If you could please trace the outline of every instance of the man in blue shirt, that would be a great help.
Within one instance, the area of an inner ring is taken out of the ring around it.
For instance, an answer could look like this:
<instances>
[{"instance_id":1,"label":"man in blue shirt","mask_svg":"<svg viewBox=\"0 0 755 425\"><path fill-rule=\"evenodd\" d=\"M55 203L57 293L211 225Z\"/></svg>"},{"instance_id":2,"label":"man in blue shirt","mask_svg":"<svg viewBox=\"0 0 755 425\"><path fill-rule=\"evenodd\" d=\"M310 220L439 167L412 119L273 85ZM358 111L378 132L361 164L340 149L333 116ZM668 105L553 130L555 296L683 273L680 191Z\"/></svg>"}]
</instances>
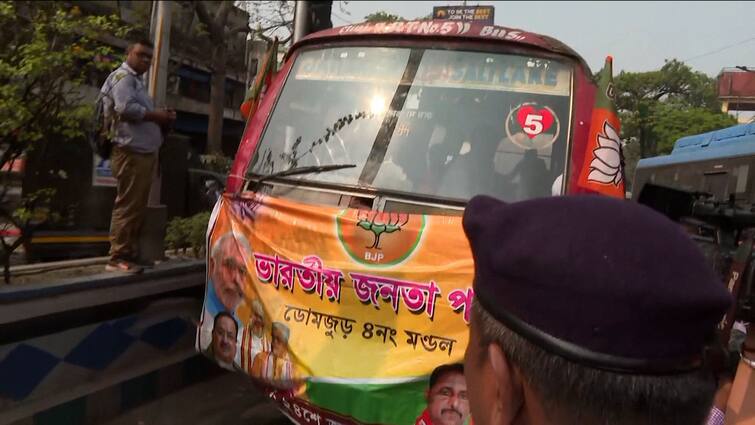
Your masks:
<instances>
[{"instance_id":1,"label":"man in blue shirt","mask_svg":"<svg viewBox=\"0 0 755 425\"><path fill-rule=\"evenodd\" d=\"M110 259L105 270L135 273L141 272L142 268L136 264L139 232L144 220L157 154L162 142L162 129L175 120L175 110L155 110L141 77L150 68L152 57L152 44L148 41L139 41L129 45L125 62L109 75L101 90L105 97L106 110L112 110L116 118L115 134L111 158L111 167L117 182L117 196L114 204L110 229Z\"/></svg>"}]
</instances>

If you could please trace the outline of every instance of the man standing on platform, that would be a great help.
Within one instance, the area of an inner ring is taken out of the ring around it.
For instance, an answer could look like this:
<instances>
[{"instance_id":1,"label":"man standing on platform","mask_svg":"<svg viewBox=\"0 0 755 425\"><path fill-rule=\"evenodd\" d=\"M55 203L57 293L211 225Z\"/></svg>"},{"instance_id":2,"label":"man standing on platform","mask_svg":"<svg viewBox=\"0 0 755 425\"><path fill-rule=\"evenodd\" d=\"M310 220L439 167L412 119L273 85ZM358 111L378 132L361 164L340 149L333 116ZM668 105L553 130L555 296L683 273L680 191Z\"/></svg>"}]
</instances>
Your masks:
<instances>
[{"instance_id":1,"label":"man standing on platform","mask_svg":"<svg viewBox=\"0 0 755 425\"><path fill-rule=\"evenodd\" d=\"M105 97L105 106L113 109L116 119L115 132L111 157L111 168L117 183L117 194L113 209L110 230L110 259L105 270L138 273L142 271L142 267L136 264L138 257L138 238L145 216L158 151L163 141L162 129L167 127L177 118L174 110L155 110L141 77L150 68L152 57L152 44L148 41L139 41L129 44L127 51L127 59L121 66L109 75L101 90Z\"/></svg>"}]
</instances>

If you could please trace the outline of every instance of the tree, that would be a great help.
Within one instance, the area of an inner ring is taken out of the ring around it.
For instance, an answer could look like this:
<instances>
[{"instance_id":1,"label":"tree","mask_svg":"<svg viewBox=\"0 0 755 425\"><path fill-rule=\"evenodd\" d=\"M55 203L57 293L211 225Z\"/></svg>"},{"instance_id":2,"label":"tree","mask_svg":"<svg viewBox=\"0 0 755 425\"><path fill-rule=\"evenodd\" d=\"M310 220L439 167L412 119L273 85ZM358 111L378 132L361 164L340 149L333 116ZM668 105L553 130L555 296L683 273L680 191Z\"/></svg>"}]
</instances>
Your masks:
<instances>
[{"instance_id":1,"label":"tree","mask_svg":"<svg viewBox=\"0 0 755 425\"><path fill-rule=\"evenodd\" d=\"M686 107L671 103L661 103L655 109L650 133L658 140L657 146L659 154L667 154L671 152L675 141L684 136L703 133L735 125L737 121L733 116L723 113L711 111L707 109L698 107Z\"/></svg>"},{"instance_id":2,"label":"tree","mask_svg":"<svg viewBox=\"0 0 755 425\"><path fill-rule=\"evenodd\" d=\"M293 32L294 1L278 1L248 1L240 2L239 6L249 14L251 21L256 22L256 26L253 27L252 36L266 41L270 43L273 37L278 37L281 45L287 44L291 39Z\"/></svg>"},{"instance_id":3,"label":"tree","mask_svg":"<svg viewBox=\"0 0 755 425\"><path fill-rule=\"evenodd\" d=\"M43 151L48 144L73 142L84 137L84 131L90 123L94 106L84 102L80 86L88 75L96 70L107 71L112 70L112 63L98 60L113 53L112 49L97 41L102 34L125 35L128 28L121 25L116 17L94 16L83 16L78 7L70 7L61 2L0 2L0 76L0 169L8 168L30 151ZM14 227L20 230L20 237L11 243L0 237L0 260L3 264L6 284L10 281L9 266L11 254L30 237L35 227L47 220L55 218L47 208L54 192L49 188L26 194L19 205L9 202L9 192L13 183L6 173L0 182L0 219L4 228ZM48 170L65 178L65 170Z\"/></svg>"},{"instance_id":4,"label":"tree","mask_svg":"<svg viewBox=\"0 0 755 425\"><path fill-rule=\"evenodd\" d=\"M252 29L247 22L233 27L229 18L235 3L228 1L217 2L201 1L196 1L192 3L206 35L209 39L211 44L211 72L210 109L208 123L208 153L215 154L222 154L223 113L225 100L225 83L227 72L229 40L242 34L265 37L282 28L287 29L293 18L292 2L285 1L269 2L244 2L243 7L252 17L257 18L258 24L257 29ZM216 7L214 13L210 13L211 7Z\"/></svg>"},{"instance_id":5,"label":"tree","mask_svg":"<svg viewBox=\"0 0 755 425\"><path fill-rule=\"evenodd\" d=\"M700 72L695 72L687 65L674 59L666 62L660 70L647 72L635 73L622 71L615 79L617 98L616 103L622 122L622 135L624 139L638 143L641 157L653 156L658 153L657 147L659 142L658 135L653 133L656 108L662 104L673 104L682 109L697 108L697 112L706 111L713 115L720 115L720 104L716 97L715 80Z\"/></svg>"},{"instance_id":6,"label":"tree","mask_svg":"<svg viewBox=\"0 0 755 425\"><path fill-rule=\"evenodd\" d=\"M693 71L687 64L674 59L666 61L660 70L636 73L623 71L615 78L616 102L622 124L622 138L625 142L625 170L628 183L632 182L636 163L639 159L669 153L677 139L684 136L720 129L737 123L734 118L720 111L720 103L717 99L715 80L700 72Z\"/></svg>"},{"instance_id":7,"label":"tree","mask_svg":"<svg viewBox=\"0 0 755 425\"><path fill-rule=\"evenodd\" d=\"M210 154L218 154L222 152L223 115L225 99L225 83L227 71L227 60L228 40L240 34L247 34L250 30L248 21L234 28L229 27L229 16L233 7L232 1L223 1L219 3L214 14L211 14L206 1L195 1L194 5L197 16L203 25L211 44L211 59L210 66L212 75L211 80L210 100L208 124L208 142L207 147Z\"/></svg>"},{"instance_id":8,"label":"tree","mask_svg":"<svg viewBox=\"0 0 755 425\"><path fill-rule=\"evenodd\" d=\"M365 21L369 23L387 22L406 21L403 17L396 15L383 11L376 11L364 17Z\"/></svg>"}]
</instances>

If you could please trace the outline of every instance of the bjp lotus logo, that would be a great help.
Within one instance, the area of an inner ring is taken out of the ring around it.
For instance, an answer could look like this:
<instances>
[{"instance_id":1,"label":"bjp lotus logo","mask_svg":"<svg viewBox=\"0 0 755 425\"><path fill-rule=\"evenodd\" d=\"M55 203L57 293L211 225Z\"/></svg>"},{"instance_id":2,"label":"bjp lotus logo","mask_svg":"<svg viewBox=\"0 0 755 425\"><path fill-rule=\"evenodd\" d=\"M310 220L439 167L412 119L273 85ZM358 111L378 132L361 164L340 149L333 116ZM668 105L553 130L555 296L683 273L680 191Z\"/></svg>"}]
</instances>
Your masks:
<instances>
[{"instance_id":1,"label":"bjp lotus logo","mask_svg":"<svg viewBox=\"0 0 755 425\"><path fill-rule=\"evenodd\" d=\"M419 244L425 224L425 215L414 215L403 213L392 213L367 210L359 210L349 209L342 212L337 218L337 227L339 239L348 254L356 261L362 264L387 266L399 264L410 256Z\"/></svg>"}]
</instances>

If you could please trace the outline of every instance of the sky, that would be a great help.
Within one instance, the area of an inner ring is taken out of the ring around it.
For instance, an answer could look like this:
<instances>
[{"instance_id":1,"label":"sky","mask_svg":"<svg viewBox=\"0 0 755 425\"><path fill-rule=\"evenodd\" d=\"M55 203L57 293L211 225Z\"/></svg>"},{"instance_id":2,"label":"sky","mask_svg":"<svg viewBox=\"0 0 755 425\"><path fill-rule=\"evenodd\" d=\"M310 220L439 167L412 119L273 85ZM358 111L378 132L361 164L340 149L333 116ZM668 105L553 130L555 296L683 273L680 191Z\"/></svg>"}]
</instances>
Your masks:
<instances>
[{"instance_id":1,"label":"sky","mask_svg":"<svg viewBox=\"0 0 755 425\"><path fill-rule=\"evenodd\" d=\"M614 56L614 72L626 71L637 72L654 70L661 67L666 59L674 58L685 61L694 69L715 77L724 67L743 66L755 67L755 2L691 1L679 2L569 2L467 1L467 5L493 5L495 9L495 24L552 36L573 48L587 61L593 71L601 68L607 55ZM363 21L366 15L381 10L410 19L426 16L432 12L433 6L450 5L462 5L461 1L438 2L434 1L355 1L333 1L333 26L339 26Z\"/></svg>"}]
</instances>

